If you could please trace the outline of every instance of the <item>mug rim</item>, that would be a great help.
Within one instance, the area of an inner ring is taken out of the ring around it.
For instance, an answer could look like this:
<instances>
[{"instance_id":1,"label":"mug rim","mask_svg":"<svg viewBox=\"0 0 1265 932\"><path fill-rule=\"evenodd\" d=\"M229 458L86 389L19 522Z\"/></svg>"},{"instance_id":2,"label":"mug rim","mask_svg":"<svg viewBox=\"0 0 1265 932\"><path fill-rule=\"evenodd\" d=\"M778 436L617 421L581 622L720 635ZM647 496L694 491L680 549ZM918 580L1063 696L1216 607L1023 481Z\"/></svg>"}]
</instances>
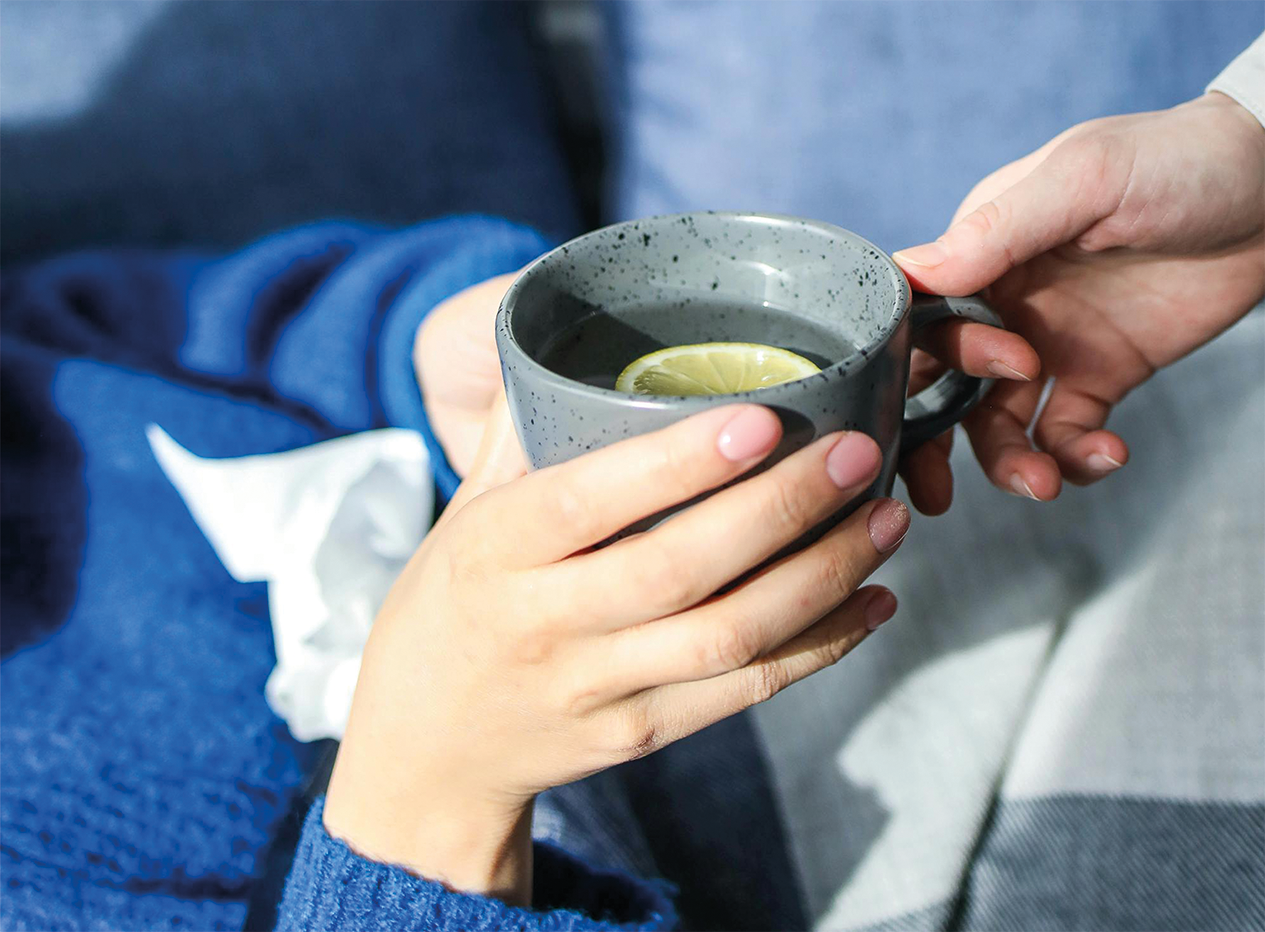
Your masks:
<instances>
[{"instance_id":1,"label":"mug rim","mask_svg":"<svg viewBox=\"0 0 1265 932\"><path fill-rule=\"evenodd\" d=\"M858 234L832 223L783 214L726 210L706 210L657 215L623 221L594 229L565 242L543 254L521 269L498 305L496 328L497 343L514 352L517 364L525 365L551 386L599 398L618 399L622 404L651 409L677 408L683 402L732 403L753 402L776 406L778 398L791 396L817 380L842 375L873 358L877 350L887 343L908 315L912 300L912 289L906 276L887 252ZM873 251L889 272L894 287L895 305L874 337L845 356L811 376L750 391L701 396L695 395L638 395L592 385L561 375L538 361L521 346L514 335L511 320L516 300L535 270L552 257L598 233L650 222L678 222L684 217L708 216L731 220L759 221L768 224L790 223L819 230L835 239L843 239Z\"/></svg>"}]
</instances>

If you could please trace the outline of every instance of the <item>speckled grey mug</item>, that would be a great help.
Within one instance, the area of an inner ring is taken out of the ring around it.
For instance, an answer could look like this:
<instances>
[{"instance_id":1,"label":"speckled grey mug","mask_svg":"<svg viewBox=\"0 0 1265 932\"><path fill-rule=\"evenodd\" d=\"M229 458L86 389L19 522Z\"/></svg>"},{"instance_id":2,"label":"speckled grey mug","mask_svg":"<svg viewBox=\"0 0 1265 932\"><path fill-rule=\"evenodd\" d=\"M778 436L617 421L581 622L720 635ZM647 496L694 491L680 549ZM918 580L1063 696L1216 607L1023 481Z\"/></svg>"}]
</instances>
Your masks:
<instances>
[{"instance_id":1,"label":"speckled grey mug","mask_svg":"<svg viewBox=\"0 0 1265 932\"><path fill-rule=\"evenodd\" d=\"M1000 327L1000 318L978 298L945 298L913 293L903 273L888 255L858 235L827 223L774 215L727 212L702 212L625 222L594 231L553 250L524 269L503 297L496 323L496 337L513 420L533 467L552 465L624 438L652 431L711 406L747 401L769 406L783 419L784 438L765 466L827 433L842 429L861 430L876 439L884 455L882 472L866 496L891 493L899 454L952 427L985 394L991 382L951 371L913 398L906 399L913 331L955 315ZM752 392L688 397L630 395L584 380L589 372L609 379L642 354L670 345L731 340L776 345L807 355L823 367L817 375Z\"/></svg>"}]
</instances>

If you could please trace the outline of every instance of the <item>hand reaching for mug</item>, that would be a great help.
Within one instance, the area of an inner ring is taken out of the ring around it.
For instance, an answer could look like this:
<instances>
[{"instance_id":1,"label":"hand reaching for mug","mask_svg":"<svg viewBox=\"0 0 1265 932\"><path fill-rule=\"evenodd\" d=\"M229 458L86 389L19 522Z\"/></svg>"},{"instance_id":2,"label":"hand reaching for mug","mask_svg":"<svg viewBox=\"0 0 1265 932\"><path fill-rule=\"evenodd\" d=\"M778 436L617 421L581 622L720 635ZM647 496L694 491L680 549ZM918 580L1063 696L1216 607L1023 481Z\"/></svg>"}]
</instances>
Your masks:
<instances>
[{"instance_id":1,"label":"hand reaching for mug","mask_svg":"<svg viewBox=\"0 0 1265 932\"><path fill-rule=\"evenodd\" d=\"M1002 382L963 423L983 471L1001 489L1044 501L1058 496L1063 478L1080 485L1096 481L1128 462L1125 440L1103 427L1112 409L1132 388L1229 327L1265 295L1265 132L1251 114L1228 97L1213 93L1170 110L1096 120L1074 127L1035 152L985 178L965 199L948 231L935 242L894 255L917 289L949 295L967 295L988 286L990 299L1011 330L1025 337L1040 355L1041 379L1055 379L1051 394L1033 429L1034 451L1025 433L1038 406L1043 381ZM901 468L915 505L932 513L947 509L952 487L946 436L915 451ZM995 332L969 323L943 329L939 336L967 357L985 352ZM1004 360L1030 377L1038 374L1017 356Z\"/></svg>"},{"instance_id":2,"label":"hand reaching for mug","mask_svg":"<svg viewBox=\"0 0 1265 932\"><path fill-rule=\"evenodd\" d=\"M326 829L368 857L401 865L456 888L526 903L531 887L530 813L535 794L654 750L773 695L787 685L839 660L896 610L889 590L860 584L897 548L910 522L906 507L888 498L869 502L817 542L767 567L717 597L714 592L775 554L868 487L881 468L875 441L857 432L827 435L759 474L729 486L651 530L594 550L594 546L625 526L739 478L768 455L781 437L780 420L767 408L746 404L711 409L660 431L603 448L560 465L528 473L503 402L496 406L470 475L396 582L372 629L324 811Z\"/></svg>"}]
</instances>

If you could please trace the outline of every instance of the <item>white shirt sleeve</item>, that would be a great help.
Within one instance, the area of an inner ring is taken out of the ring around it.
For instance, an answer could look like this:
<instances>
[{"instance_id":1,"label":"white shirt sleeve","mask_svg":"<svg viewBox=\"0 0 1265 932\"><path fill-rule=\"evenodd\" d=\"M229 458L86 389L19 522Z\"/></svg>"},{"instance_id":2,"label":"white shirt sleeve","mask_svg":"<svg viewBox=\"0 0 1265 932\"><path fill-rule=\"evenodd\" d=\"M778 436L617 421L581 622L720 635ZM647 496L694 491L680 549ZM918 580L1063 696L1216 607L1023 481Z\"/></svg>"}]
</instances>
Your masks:
<instances>
[{"instance_id":1,"label":"white shirt sleeve","mask_svg":"<svg viewBox=\"0 0 1265 932\"><path fill-rule=\"evenodd\" d=\"M1235 59L1207 86L1206 90L1219 92L1230 97L1248 110L1265 126L1265 32Z\"/></svg>"}]
</instances>

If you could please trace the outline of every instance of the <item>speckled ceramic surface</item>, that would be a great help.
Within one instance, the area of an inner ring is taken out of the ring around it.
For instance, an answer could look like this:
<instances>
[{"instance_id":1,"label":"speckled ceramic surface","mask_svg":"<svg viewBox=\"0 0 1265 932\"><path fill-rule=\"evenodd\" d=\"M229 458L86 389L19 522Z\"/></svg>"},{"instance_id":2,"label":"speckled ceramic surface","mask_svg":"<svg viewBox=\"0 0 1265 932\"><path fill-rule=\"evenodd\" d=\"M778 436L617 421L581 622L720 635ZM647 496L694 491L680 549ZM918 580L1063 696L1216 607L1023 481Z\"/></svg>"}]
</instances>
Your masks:
<instances>
[{"instance_id":1,"label":"speckled ceramic surface","mask_svg":"<svg viewBox=\"0 0 1265 932\"><path fill-rule=\"evenodd\" d=\"M998 325L998 319L979 299L944 299L912 294L905 276L885 253L855 234L826 223L773 215L703 212L625 222L589 233L556 249L527 267L507 292L497 317L496 336L514 422L533 467L549 466L618 440L659 428L706 407L748 400L772 407L784 421L785 437L770 463L825 433L841 429L861 429L875 438L884 452L884 468L872 492L890 491L904 432L906 445L933 437L959 419L988 389L985 382L952 372L905 405L912 328L955 314ZM813 377L747 393L699 397L634 396L576 379L577 359L610 379L637 356L666 345L738 339L780 346L810 355L824 368ZM558 347L578 327L586 337L578 351Z\"/></svg>"}]
</instances>

